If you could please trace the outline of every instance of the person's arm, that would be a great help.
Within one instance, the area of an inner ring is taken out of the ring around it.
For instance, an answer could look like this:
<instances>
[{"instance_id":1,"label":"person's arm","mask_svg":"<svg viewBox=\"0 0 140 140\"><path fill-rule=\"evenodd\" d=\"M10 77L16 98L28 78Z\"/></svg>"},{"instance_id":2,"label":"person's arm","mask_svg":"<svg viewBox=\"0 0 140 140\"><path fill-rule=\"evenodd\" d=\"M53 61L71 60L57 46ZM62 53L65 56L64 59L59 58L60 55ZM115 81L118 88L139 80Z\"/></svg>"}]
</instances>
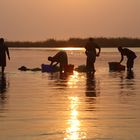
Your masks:
<instances>
[{"instance_id":1,"label":"person's arm","mask_svg":"<svg viewBox=\"0 0 140 140\"><path fill-rule=\"evenodd\" d=\"M94 43L96 49L98 49L98 53L96 53L97 58L99 56L101 51L101 47L95 42L94 41L95 45Z\"/></svg>"},{"instance_id":2,"label":"person's arm","mask_svg":"<svg viewBox=\"0 0 140 140\"><path fill-rule=\"evenodd\" d=\"M96 55L98 57L100 55L101 49L99 46L97 47L99 51L98 52Z\"/></svg>"},{"instance_id":3,"label":"person's arm","mask_svg":"<svg viewBox=\"0 0 140 140\"><path fill-rule=\"evenodd\" d=\"M121 52L121 59L119 63L121 63L123 61L124 57L124 56Z\"/></svg>"},{"instance_id":4,"label":"person's arm","mask_svg":"<svg viewBox=\"0 0 140 140\"><path fill-rule=\"evenodd\" d=\"M51 66L55 67L58 63L57 61L56 63Z\"/></svg>"},{"instance_id":5,"label":"person's arm","mask_svg":"<svg viewBox=\"0 0 140 140\"><path fill-rule=\"evenodd\" d=\"M52 60L50 64L52 66L54 62Z\"/></svg>"},{"instance_id":6,"label":"person's arm","mask_svg":"<svg viewBox=\"0 0 140 140\"><path fill-rule=\"evenodd\" d=\"M10 56L8 47L6 46L5 45L6 49L6 52L9 60L10 60Z\"/></svg>"},{"instance_id":7,"label":"person's arm","mask_svg":"<svg viewBox=\"0 0 140 140\"><path fill-rule=\"evenodd\" d=\"M85 52L86 56L88 53L87 49Z\"/></svg>"},{"instance_id":8,"label":"person's arm","mask_svg":"<svg viewBox=\"0 0 140 140\"><path fill-rule=\"evenodd\" d=\"M87 45L86 43L85 48L86 51L85 52L86 56L88 54Z\"/></svg>"}]
</instances>

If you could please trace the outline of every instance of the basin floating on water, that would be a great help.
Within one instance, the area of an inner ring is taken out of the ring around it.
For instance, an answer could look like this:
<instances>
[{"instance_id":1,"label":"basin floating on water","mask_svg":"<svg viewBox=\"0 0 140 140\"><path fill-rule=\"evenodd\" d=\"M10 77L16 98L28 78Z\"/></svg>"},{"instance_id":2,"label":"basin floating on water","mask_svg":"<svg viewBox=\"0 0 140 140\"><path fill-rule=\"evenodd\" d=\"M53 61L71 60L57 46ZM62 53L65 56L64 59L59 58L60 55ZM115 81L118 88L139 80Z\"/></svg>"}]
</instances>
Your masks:
<instances>
[{"instance_id":1,"label":"basin floating on water","mask_svg":"<svg viewBox=\"0 0 140 140\"><path fill-rule=\"evenodd\" d=\"M42 72L57 72L61 69L57 66L53 67L53 66L46 64L42 64L41 67ZM66 70L68 73L72 73L74 69L74 65L70 64L66 66Z\"/></svg>"},{"instance_id":2,"label":"basin floating on water","mask_svg":"<svg viewBox=\"0 0 140 140\"><path fill-rule=\"evenodd\" d=\"M44 72L54 72L59 71L58 68L59 67L54 67L50 65L46 64L42 64L41 67L41 71Z\"/></svg>"},{"instance_id":3,"label":"basin floating on water","mask_svg":"<svg viewBox=\"0 0 140 140\"><path fill-rule=\"evenodd\" d=\"M109 70L112 71L124 71L125 70L125 66L120 64L119 62L108 62L109 66Z\"/></svg>"}]
</instances>

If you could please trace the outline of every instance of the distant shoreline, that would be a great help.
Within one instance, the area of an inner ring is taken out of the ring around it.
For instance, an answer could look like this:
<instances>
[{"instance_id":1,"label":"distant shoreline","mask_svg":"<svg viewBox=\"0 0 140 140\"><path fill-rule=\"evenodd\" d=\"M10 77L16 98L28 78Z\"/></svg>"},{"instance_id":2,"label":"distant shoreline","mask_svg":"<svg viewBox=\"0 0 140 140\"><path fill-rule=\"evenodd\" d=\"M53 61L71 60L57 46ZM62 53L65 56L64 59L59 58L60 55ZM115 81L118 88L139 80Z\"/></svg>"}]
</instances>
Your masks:
<instances>
[{"instance_id":1,"label":"distant shoreline","mask_svg":"<svg viewBox=\"0 0 140 140\"><path fill-rule=\"evenodd\" d=\"M16 48L23 48L21 47L30 48L58 48L62 47L60 48L66 47L64 48L69 47L78 47L83 48L85 45L88 39L88 38L83 39L79 38L71 38L67 40L60 40L50 39L43 41L32 42L28 41L23 42L21 41L6 41L6 45L9 47ZM136 38L128 38L124 37L120 38L104 38L100 37L102 38L94 38L95 42L100 46L104 48L112 48L120 46L129 47L140 47L140 39Z\"/></svg>"}]
</instances>

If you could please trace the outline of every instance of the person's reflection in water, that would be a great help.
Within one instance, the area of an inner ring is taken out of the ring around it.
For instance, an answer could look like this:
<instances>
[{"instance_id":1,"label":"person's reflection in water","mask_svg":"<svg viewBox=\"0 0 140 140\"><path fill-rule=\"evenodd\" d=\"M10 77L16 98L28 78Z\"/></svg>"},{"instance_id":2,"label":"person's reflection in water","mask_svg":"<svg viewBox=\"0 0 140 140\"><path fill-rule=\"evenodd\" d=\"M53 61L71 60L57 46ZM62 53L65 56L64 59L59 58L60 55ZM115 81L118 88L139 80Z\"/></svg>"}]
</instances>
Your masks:
<instances>
[{"instance_id":1,"label":"person's reflection in water","mask_svg":"<svg viewBox=\"0 0 140 140\"><path fill-rule=\"evenodd\" d=\"M64 80L68 80L67 79L69 75L68 73L60 73L60 79Z\"/></svg>"},{"instance_id":2,"label":"person's reflection in water","mask_svg":"<svg viewBox=\"0 0 140 140\"><path fill-rule=\"evenodd\" d=\"M125 72L123 71L119 71L121 72L109 72L109 76L112 78L113 78L114 81L117 82L116 80L118 79L120 81L119 84L121 90L122 88L123 90L124 86ZM114 86L113 84L112 86Z\"/></svg>"},{"instance_id":3,"label":"person's reflection in water","mask_svg":"<svg viewBox=\"0 0 140 140\"><path fill-rule=\"evenodd\" d=\"M129 92L128 93L132 95L134 94L135 86L135 81L134 72L133 71L129 71L127 72L126 81L125 79L126 83L127 87L126 85L127 89L129 89Z\"/></svg>"},{"instance_id":4,"label":"person's reflection in water","mask_svg":"<svg viewBox=\"0 0 140 140\"><path fill-rule=\"evenodd\" d=\"M95 98L93 97L97 97L99 94L99 92L96 86L97 86L97 85L94 73L87 73L86 77L87 75L86 82L86 93L85 91L86 97L90 97L88 99L88 101L93 102L95 102Z\"/></svg>"},{"instance_id":5,"label":"person's reflection in water","mask_svg":"<svg viewBox=\"0 0 140 140\"><path fill-rule=\"evenodd\" d=\"M0 100L3 101L6 99L6 94L5 94L7 89L6 84L6 78L5 74L1 74L3 75L0 75Z\"/></svg>"},{"instance_id":6,"label":"person's reflection in water","mask_svg":"<svg viewBox=\"0 0 140 140\"><path fill-rule=\"evenodd\" d=\"M49 80L58 80L63 79L61 80L66 80L70 74L66 73L61 73L57 72L55 73L50 73L49 76Z\"/></svg>"},{"instance_id":7,"label":"person's reflection in water","mask_svg":"<svg viewBox=\"0 0 140 140\"><path fill-rule=\"evenodd\" d=\"M134 89L131 87L135 84L134 77L134 73L131 69L131 71L127 71L127 73L124 72L126 71L118 72L112 72L111 71L110 76L117 79L121 79L120 80L119 84L121 91L125 92L122 90L126 88L128 89L132 89L130 88ZM117 80L114 81L117 82Z\"/></svg>"},{"instance_id":8,"label":"person's reflection in water","mask_svg":"<svg viewBox=\"0 0 140 140\"><path fill-rule=\"evenodd\" d=\"M127 74L126 79L134 79L134 73L131 69L131 71L127 71Z\"/></svg>"},{"instance_id":9,"label":"person's reflection in water","mask_svg":"<svg viewBox=\"0 0 140 140\"><path fill-rule=\"evenodd\" d=\"M49 80L53 80L54 81L49 83L51 83L51 86L53 86L59 89L63 89L62 90L66 88L67 86L67 85L69 74L65 73L61 73L57 72L59 73L53 73L49 75Z\"/></svg>"},{"instance_id":10,"label":"person's reflection in water","mask_svg":"<svg viewBox=\"0 0 140 140\"><path fill-rule=\"evenodd\" d=\"M86 73L88 74L85 76L87 76L86 83L86 96L89 97L96 97L96 86L95 88L96 84L95 78L94 74L90 73Z\"/></svg>"},{"instance_id":11,"label":"person's reflection in water","mask_svg":"<svg viewBox=\"0 0 140 140\"><path fill-rule=\"evenodd\" d=\"M128 71L125 73L126 72L118 73L119 77L117 78L120 78L120 81L119 81L116 80L116 83L117 81L120 87L119 92L120 97L120 101L124 103L125 102L127 102L127 98L129 101L129 97L133 95L135 95L135 85L134 72L132 71Z\"/></svg>"},{"instance_id":12,"label":"person's reflection in water","mask_svg":"<svg viewBox=\"0 0 140 140\"><path fill-rule=\"evenodd\" d=\"M98 84L95 78L95 75L92 73L87 73L86 82L86 89L85 93L86 97L86 110L91 111L95 111L96 110L96 106L95 106L97 99L96 97L99 96L100 93L98 87L97 86Z\"/></svg>"}]
</instances>

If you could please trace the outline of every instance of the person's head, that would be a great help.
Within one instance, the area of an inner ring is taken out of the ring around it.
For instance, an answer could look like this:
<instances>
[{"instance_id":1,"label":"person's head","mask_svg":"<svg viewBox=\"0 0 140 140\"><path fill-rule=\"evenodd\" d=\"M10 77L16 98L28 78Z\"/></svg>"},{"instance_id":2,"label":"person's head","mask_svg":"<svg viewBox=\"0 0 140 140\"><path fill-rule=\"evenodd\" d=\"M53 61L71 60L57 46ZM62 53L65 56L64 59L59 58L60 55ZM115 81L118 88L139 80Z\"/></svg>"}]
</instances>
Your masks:
<instances>
[{"instance_id":1,"label":"person's head","mask_svg":"<svg viewBox=\"0 0 140 140\"><path fill-rule=\"evenodd\" d=\"M52 61L53 59L53 57L49 56L48 59L48 61Z\"/></svg>"},{"instance_id":2,"label":"person's head","mask_svg":"<svg viewBox=\"0 0 140 140\"><path fill-rule=\"evenodd\" d=\"M123 49L120 45L118 48L118 49L120 53Z\"/></svg>"},{"instance_id":3,"label":"person's head","mask_svg":"<svg viewBox=\"0 0 140 140\"><path fill-rule=\"evenodd\" d=\"M0 43L4 43L4 39L2 38L0 38Z\"/></svg>"},{"instance_id":4,"label":"person's head","mask_svg":"<svg viewBox=\"0 0 140 140\"><path fill-rule=\"evenodd\" d=\"M89 39L89 41L93 41L94 40L91 36Z\"/></svg>"}]
</instances>

